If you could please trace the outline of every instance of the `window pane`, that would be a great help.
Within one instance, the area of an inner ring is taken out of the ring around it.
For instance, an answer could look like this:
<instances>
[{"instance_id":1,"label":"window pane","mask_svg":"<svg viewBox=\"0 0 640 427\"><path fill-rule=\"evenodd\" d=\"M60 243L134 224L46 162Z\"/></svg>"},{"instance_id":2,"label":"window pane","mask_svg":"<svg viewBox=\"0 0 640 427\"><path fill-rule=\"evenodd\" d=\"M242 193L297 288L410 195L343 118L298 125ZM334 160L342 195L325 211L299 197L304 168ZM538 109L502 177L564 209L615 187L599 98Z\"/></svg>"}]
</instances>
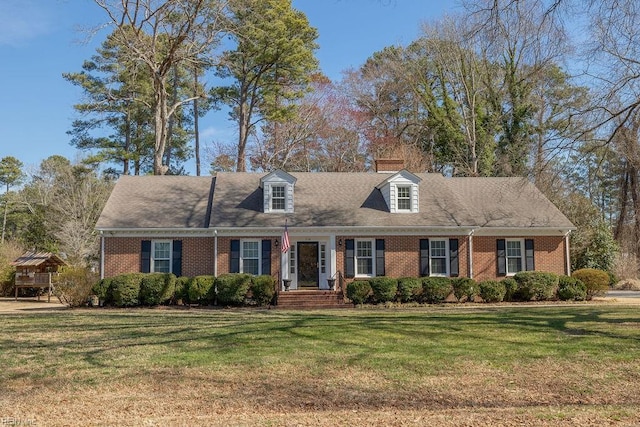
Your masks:
<instances>
[{"instance_id":1,"label":"window pane","mask_svg":"<svg viewBox=\"0 0 640 427\"><path fill-rule=\"evenodd\" d=\"M168 260L154 260L154 272L167 273L171 272L170 271L170 261Z\"/></svg>"},{"instance_id":2,"label":"window pane","mask_svg":"<svg viewBox=\"0 0 640 427\"><path fill-rule=\"evenodd\" d=\"M259 246L257 241L245 241L247 242L243 242L243 250L242 257L245 258L258 258L259 254L259 249L258 251Z\"/></svg>"},{"instance_id":3,"label":"window pane","mask_svg":"<svg viewBox=\"0 0 640 427\"><path fill-rule=\"evenodd\" d=\"M507 263L508 261L508 273L516 273L522 271L522 261L520 257L516 257L518 258L508 258Z\"/></svg>"},{"instance_id":4,"label":"window pane","mask_svg":"<svg viewBox=\"0 0 640 427\"><path fill-rule=\"evenodd\" d=\"M357 260L357 274L360 275L372 275L373 271L372 264L372 259L370 258L360 258L358 259Z\"/></svg>"},{"instance_id":5,"label":"window pane","mask_svg":"<svg viewBox=\"0 0 640 427\"><path fill-rule=\"evenodd\" d=\"M507 256L510 257L520 257L521 255L521 242L519 241L507 241Z\"/></svg>"},{"instance_id":6,"label":"window pane","mask_svg":"<svg viewBox=\"0 0 640 427\"><path fill-rule=\"evenodd\" d=\"M411 210L410 187L397 187L397 201L398 209L403 210Z\"/></svg>"},{"instance_id":7,"label":"window pane","mask_svg":"<svg viewBox=\"0 0 640 427\"><path fill-rule=\"evenodd\" d=\"M154 245L154 259L168 259L170 256L170 243L168 242L155 242Z\"/></svg>"},{"instance_id":8,"label":"window pane","mask_svg":"<svg viewBox=\"0 0 640 427\"><path fill-rule=\"evenodd\" d=\"M431 274L434 275L446 275L447 271L446 270L446 259L442 258L432 258L431 261Z\"/></svg>"},{"instance_id":9,"label":"window pane","mask_svg":"<svg viewBox=\"0 0 640 427\"><path fill-rule=\"evenodd\" d=\"M370 241L358 241L357 244L357 257L371 257L372 255L372 242Z\"/></svg>"},{"instance_id":10,"label":"window pane","mask_svg":"<svg viewBox=\"0 0 640 427\"><path fill-rule=\"evenodd\" d=\"M259 260L257 259L244 259L243 262L243 273L258 275L259 273Z\"/></svg>"},{"instance_id":11,"label":"window pane","mask_svg":"<svg viewBox=\"0 0 640 427\"><path fill-rule=\"evenodd\" d=\"M273 186L272 191L271 208L274 210L285 210L285 186Z\"/></svg>"},{"instance_id":12,"label":"window pane","mask_svg":"<svg viewBox=\"0 0 640 427\"><path fill-rule=\"evenodd\" d=\"M431 257L446 257L446 242L443 240L432 240L430 241L431 253Z\"/></svg>"}]
</instances>

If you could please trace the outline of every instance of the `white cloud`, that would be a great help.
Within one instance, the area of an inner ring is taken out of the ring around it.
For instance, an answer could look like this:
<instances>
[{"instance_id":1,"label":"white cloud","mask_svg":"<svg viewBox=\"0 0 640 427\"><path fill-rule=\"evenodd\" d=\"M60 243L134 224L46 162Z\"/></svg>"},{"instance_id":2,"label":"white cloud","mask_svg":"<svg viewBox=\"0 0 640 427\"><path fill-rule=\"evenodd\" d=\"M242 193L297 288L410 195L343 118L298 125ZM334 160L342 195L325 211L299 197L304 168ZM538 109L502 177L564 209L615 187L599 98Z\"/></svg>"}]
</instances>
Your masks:
<instances>
[{"instance_id":1,"label":"white cloud","mask_svg":"<svg viewBox=\"0 0 640 427\"><path fill-rule=\"evenodd\" d=\"M0 46L5 45L17 47L25 44L31 40L48 33L52 30L52 20L49 15L45 2L38 3L27 0L2 0L0 3Z\"/></svg>"}]
</instances>

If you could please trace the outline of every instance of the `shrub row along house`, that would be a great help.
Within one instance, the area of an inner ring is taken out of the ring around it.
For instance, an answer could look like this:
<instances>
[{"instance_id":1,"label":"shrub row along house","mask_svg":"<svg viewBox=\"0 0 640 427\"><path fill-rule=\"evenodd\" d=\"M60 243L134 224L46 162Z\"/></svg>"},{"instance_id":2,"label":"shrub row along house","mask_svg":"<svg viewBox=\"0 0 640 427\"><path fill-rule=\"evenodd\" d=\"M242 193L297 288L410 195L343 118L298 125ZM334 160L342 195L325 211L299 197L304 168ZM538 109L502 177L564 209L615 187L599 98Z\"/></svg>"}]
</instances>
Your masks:
<instances>
[{"instance_id":1,"label":"shrub row along house","mask_svg":"<svg viewBox=\"0 0 640 427\"><path fill-rule=\"evenodd\" d=\"M401 161L377 160L375 173L289 173L279 170L268 173L219 173L211 177L165 176L122 176L118 181L96 225L101 237L101 274L103 278L131 272L171 272L178 276L218 275L237 272L272 275L283 291L286 284L292 290L330 291L352 280L381 276L396 277L419 277L423 276L468 277L478 280L497 279L523 271L543 271L570 275L568 236L574 226L533 184L522 178L449 178L433 173L415 174L403 169Z\"/></svg>"}]
</instances>

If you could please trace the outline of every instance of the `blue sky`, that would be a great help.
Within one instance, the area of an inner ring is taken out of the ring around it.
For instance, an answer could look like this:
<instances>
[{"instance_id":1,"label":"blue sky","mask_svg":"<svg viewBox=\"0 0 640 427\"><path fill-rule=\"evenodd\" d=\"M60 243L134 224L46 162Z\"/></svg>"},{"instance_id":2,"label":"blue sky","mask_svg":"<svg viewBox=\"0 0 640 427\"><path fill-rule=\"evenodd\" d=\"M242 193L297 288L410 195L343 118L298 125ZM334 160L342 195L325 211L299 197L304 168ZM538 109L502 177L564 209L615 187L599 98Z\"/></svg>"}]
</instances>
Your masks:
<instances>
[{"instance_id":1,"label":"blue sky","mask_svg":"<svg viewBox=\"0 0 640 427\"><path fill-rule=\"evenodd\" d=\"M62 79L62 73L80 71L83 61L91 57L102 42L104 33L89 39L84 29L95 28L106 21L100 9L90 0L0 0L0 151L0 157L13 156L22 161L28 170L36 168L43 159L56 153L75 161L83 154L69 145L69 137L66 133L76 115L72 106L81 99L81 91ZM307 15L311 25L318 29L320 47L316 54L323 72L333 80L339 80L343 70L361 65L371 54L389 45L406 45L419 35L421 23L435 19L447 12L455 12L458 8L456 0L293 0L293 6ZM203 145L210 144L213 139L220 141L233 140L236 128L223 114L207 116L200 124ZM195 167L192 160L185 166L192 174Z\"/></svg>"}]
</instances>

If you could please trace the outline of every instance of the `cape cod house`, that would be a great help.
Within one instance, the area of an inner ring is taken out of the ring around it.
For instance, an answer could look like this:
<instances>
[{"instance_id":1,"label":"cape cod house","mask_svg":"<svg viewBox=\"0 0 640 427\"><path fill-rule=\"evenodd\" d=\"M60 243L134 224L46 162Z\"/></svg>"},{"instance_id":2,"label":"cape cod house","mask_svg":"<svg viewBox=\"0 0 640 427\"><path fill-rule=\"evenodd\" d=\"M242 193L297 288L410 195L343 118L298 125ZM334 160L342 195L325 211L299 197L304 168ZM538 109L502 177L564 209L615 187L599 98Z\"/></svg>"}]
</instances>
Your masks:
<instances>
[{"instance_id":1,"label":"cape cod house","mask_svg":"<svg viewBox=\"0 0 640 427\"><path fill-rule=\"evenodd\" d=\"M568 235L575 226L532 184L523 178L449 178L433 173L415 174L401 168L401 163L379 160L376 173L289 173L279 170L268 173L221 173L208 177L168 176L122 176L118 181L96 225L101 237L101 275L107 277L129 272L172 272L179 276L216 275L231 272L274 275L280 284L288 283L291 290L327 290L337 278L340 284L353 279L377 276L467 276L478 280L495 279L529 269L569 275L570 268ZM283 251L285 224L288 243Z\"/></svg>"}]
</instances>

